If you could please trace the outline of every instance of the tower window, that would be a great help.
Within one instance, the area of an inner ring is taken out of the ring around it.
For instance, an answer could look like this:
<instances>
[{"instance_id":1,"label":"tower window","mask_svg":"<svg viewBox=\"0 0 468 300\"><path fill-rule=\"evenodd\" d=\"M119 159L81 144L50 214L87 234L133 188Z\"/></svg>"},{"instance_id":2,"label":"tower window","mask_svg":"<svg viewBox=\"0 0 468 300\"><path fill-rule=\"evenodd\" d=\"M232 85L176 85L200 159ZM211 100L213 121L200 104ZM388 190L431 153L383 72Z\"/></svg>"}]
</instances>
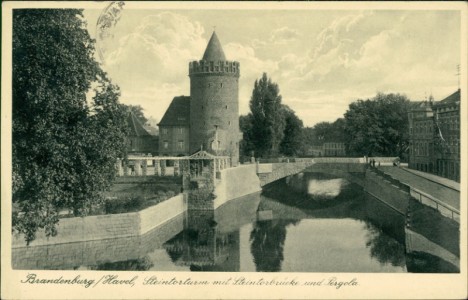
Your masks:
<instances>
[{"instance_id":1,"label":"tower window","mask_svg":"<svg viewBox=\"0 0 468 300\"><path fill-rule=\"evenodd\" d=\"M228 121L228 125L230 126L231 125L231 121Z\"/></svg>"},{"instance_id":2,"label":"tower window","mask_svg":"<svg viewBox=\"0 0 468 300\"><path fill-rule=\"evenodd\" d=\"M223 87L223 83L221 83L220 86Z\"/></svg>"},{"instance_id":3,"label":"tower window","mask_svg":"<svg viewBox=\"0 0 468 300\"><path fill-rule=\"evenodd\" d=\"M228 105L226 105L225 107L226 111L228 109Z\"/></svg>"}]
</instances>

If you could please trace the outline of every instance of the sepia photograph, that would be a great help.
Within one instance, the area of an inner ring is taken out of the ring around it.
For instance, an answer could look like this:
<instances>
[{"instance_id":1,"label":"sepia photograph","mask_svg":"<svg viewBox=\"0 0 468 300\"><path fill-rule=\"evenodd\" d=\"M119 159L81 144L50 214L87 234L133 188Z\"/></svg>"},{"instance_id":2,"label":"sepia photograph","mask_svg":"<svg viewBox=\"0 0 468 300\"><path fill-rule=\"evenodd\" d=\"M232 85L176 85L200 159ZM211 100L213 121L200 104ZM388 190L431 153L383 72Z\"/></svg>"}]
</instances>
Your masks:
<instances>
[{"instance_id":1,"label":"sepia photograph","mask_svg":"<svg viewBox=\"0 0 468 300\"><path fill-rule=\"evenodd\" d=\"M397 3L221 2L11 2L2 2L2 299L192 299L433 298L458 299L467 298L466 239L466 169L467 3Z\"/></svg>"}]
</instances>

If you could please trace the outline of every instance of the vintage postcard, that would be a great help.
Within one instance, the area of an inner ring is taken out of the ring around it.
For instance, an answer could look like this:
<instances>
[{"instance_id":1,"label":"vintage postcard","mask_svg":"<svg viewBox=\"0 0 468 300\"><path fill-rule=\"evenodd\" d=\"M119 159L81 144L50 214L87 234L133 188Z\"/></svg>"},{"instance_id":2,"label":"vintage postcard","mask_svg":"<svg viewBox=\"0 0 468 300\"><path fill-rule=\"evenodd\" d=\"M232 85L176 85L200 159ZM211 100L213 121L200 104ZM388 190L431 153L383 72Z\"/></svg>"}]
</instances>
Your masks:
<instances>
[{"instance_id":1,"label":"vintage postcard","mask_svg":"<svg viewBox=\"0 0 468 300\"><path fill-rule=\"evenodd\" d=\"M7 2L2 3L1 199L2 261L1 299L466 299L467 295L467 5L463 2L380 3L376 2L163 2L113 1L91 2Z\"/></svg>"}]
</instances>

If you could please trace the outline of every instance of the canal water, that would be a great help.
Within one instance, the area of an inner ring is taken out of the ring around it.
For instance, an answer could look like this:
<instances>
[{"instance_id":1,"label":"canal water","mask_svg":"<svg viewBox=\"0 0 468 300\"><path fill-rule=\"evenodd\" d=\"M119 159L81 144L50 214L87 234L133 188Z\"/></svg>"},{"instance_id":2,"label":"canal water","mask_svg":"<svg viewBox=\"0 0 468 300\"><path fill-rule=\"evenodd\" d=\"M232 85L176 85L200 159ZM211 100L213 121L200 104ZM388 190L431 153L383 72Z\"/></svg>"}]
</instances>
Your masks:
<instances>
[{"instance_id":1,"label":"canal water","mask_svg":"<svg viewBox=\"0 0 468 300\"><path fill-rule=\"evenodd\" d=\"M459 272L456 268L437 257L423 253L405 253L405 217L365 192L361 187L340 178L329 177L322 174L305 173L289 177L269 185L262 192L231 201L216 210L192 210L142 237L92 242L88 242L84 245L69 245L62 251L73 251L80 248L82 260L64 259L57 265L57 258L52 266L45 264L35 267L46 269L136 270L173 271L280 272L385 272L389 273L414 272ZM58 246L48 246L46 253L58 258ZM86 260L86 251L100 255L96 261ZM34 266L22 266L22 268L34 268Z\"/></svg>"}]
</instances>

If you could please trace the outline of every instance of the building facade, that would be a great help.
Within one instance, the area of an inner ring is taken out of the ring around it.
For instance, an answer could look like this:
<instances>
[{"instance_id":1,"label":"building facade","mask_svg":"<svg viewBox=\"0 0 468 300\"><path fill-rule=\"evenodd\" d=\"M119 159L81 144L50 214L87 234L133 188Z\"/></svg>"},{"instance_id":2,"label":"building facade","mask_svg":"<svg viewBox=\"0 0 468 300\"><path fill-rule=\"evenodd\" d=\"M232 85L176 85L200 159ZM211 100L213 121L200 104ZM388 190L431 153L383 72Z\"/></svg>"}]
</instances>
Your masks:
<instances>
[{"instance_id":1,"label":"building facade","mask_svg":"<svg viewBox=\"0 0 468 300\"><path fill-rule=\"evenodd\" d=\"M409 132L410 136L409 147L409 167L418 170L431 173L435 172L434 163L434 144L435 130L434 113L432 109L433 103L432 101L423 101L421 102L414 103L409 113Z\"/></svg>"},{"instance_id":2,"label":"building facade","mask_svg":"<svg viewBox=\"0 0 468 300\"><path fill-rule=\"evenodd\" d=\"M145 154L158 155L158 137L150 134L143 126L132 112L129 112L127 119L127 123L129 130L127 137L127 153L132 154Z\"/></svg>"},{"instance_id":3,"label":"building facade","mask_svg":"<svg viewBox=\"0 0 468 300\"><path fill-rule=\"evenodd\" d=\"M325 142L322 147L324 156L342 156L340 157L346 156L345 143L333 142Z\"/></svg>"},{"instance_id":4,"label":"building facade","mask_svg":"<svg viewBox=\"0 0 468 300\"><path fill-rule=\"evenodd\" d=\"M181 96L174 98L159 124L159 153L163 156L182 156L189 155L189 139L190 117L190 97Z\"/></svg>"},{"instance_id":5,"label":"building facade","mask_svg":"<svg viewBox=\"0 0 468 300\"><path fill-rule=\"evenodd\" d=\"M409 113L409 128L410 132L409 157L409 167L413 169L435 174L439 176L451 179L460 182L460 89L458 91L440 101L434 101L432 100L415 103Z\"/></svg>"},{"instance_id":6,"label":"building facade","mask_svg":"<svg viewBox=\"0 0 468 300\"><path fill-rule=\"evenodd\" d=\"M206 151L218 156L230 156L232 166L237 165L239 160L239 142L242 136L239 129L239 113L238 82L240 74L240 65L237 61L227 61L220 42L215 32L213 32L203 56L202 60L189 62L190 97L175 97L159 124L160 140L159 146L161 155L190 155L201 150Z\"/></svg>"},{"instance_id":7,"label":"building facade","mask_svg":"<svg viewBox=\"0 0 468 300\"><path fill-rule=\"evenodd\" d=\"M438 133L435 144L435 152L434 156L437 175L458 181L460 181L460 103L460 89L458 91L441 101L434 104L433 109Z\"/></svg>"}]
</instances>

